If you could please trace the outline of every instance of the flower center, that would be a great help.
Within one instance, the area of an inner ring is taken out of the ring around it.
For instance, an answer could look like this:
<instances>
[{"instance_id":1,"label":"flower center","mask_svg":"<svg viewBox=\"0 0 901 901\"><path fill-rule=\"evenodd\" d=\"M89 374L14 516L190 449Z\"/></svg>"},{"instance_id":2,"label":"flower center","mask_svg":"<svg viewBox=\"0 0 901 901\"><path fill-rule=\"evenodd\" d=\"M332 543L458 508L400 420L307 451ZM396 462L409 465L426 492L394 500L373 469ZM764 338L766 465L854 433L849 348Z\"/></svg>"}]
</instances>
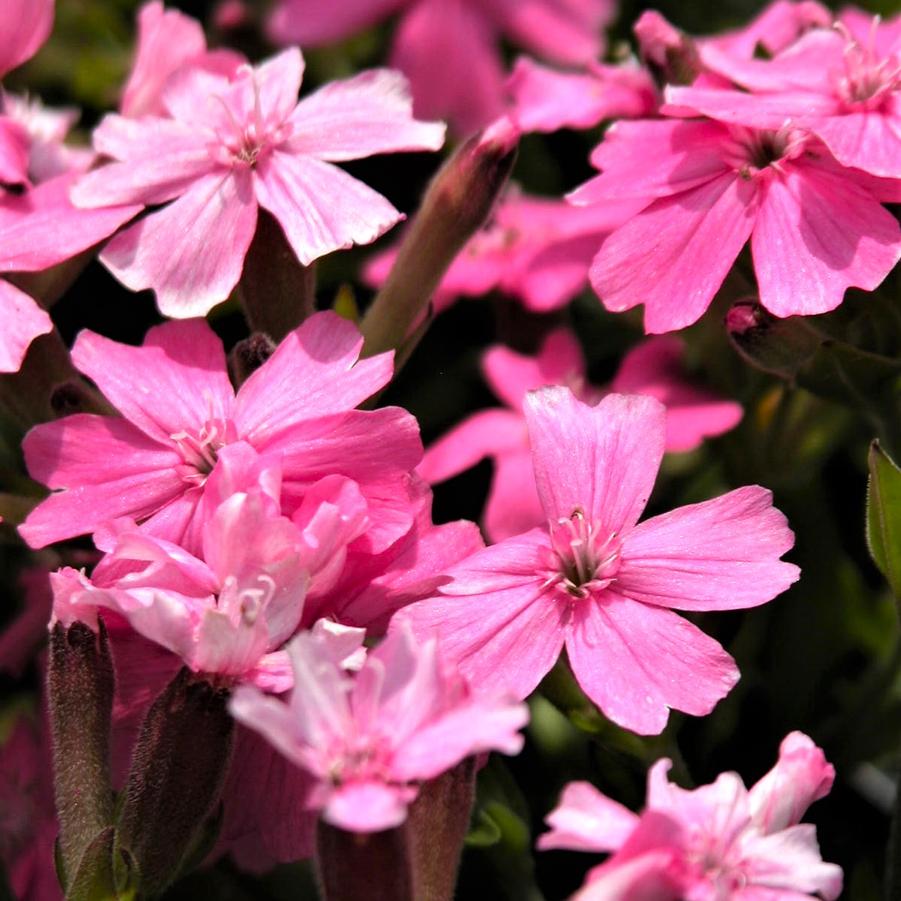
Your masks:
<instances>
[{"instance_id":1,"label":"flower center","mask_svg":"<svg viewBox=\"0 0 901 901\"><path fill-rule=\"evenodd\" d=\"M328 776L331 782L336 785L357 780L378 779L390 781L388 773L388 753L371 735L342 747L335 753L329 755L332 761L328 770Z\"/></svg>"},{"instance_id":2,"label":"flower center","mask_svg":"<svg viewBox=\"0 0 901 901\"><path fill-rule=\"evenodd\" d=\"M779 169L782 163L797 158L803 151L808 139L808 134L798 129L785 127L775 131L733 126L730 130L732 138L731 146L727 147L727 159L743 179L750 179L768 169Z\"/></svg>"},{"instance_id":3,"label":"flower center","mask_svg":"<svg viewBox=\"0 0 901 901\"><path fill-rule=\"evenodd\" d=\"M879 17L874 17L869 39L866 46L857 41L840 24L835 27L844 32L847 42L844 52L844 74L839 78L837 86L838 93L848 110L879 109L891 95L901 89L901 53L896 51L880 59L876 49L876 34L879 24Z\"/></svg>"},{"instance_id":4,"label":"flower center","mask_svg":"<svg viewBox=\"0 0 901 901\"><path fill-rule=\"evenodd\" d=\"M620 565L620 543L616 533L599 532L598 525L587 518L581 508L576 508L569 517L563 517L550 525L550 534L553 553L552 567L554 571L547 583L557 585L570 596L582 599L609 586L614 581Z\"/></svg>"},{"instance_id":5,"label":"flower center","mask_svg":"<svg viewBox=\"0 0 901 901\"><path fill-rule=\"evenodd\" d=\"M184 481L194 485L203 485L216 463L218 450L228 442L229 423L220 419L210 419L205 422L199 432L183 431L169 436L175 444L184 462L180 475Z\"/></svg>"}]
</instances>

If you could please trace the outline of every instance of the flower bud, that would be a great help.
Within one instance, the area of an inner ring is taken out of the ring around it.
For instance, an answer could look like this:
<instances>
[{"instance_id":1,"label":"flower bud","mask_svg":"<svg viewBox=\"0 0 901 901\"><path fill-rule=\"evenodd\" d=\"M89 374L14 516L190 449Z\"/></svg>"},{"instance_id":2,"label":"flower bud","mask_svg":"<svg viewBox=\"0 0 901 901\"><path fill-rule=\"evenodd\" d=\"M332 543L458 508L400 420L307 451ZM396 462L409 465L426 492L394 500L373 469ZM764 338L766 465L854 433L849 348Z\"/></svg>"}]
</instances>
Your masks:
<instances>
[{"instance_id":1,"label":"flower bud","mask_svg":"<svg viewBox=\"0 0 901 901\"><path fill-rule=\"evenodd\" d=\"M234 383L238 388L255 371L266 362L276 349L276 343L267 335L260 332L255 332L248 337L238 342L234 347L229 355L229 370Z\"/></svg>"},{"instance_id":2,"label":"flower bud","mask_svg":"<svg viewBox=\"0 0 901 901\"><path fill-rule=\"evenodd\" d=\"M317 828L316 847L316 865L322 898L326 901L358 901L363 898L370 901L426 901L414 893L406 824L380 832L356 833L344 830L320 820Z\"/></svg>"},{"instance_id":3,"label":"flower bud","mask_svg":"<svg viewBox=\"0 0 901 901\"><path fill-rule=\"evenodd\" d=\"M665 84L686 85L691 84L700 72L701 65L696 45L690 36L676 28L659 13L653 10L648 10L641 15L633 29L639 44L641 58L652 71L659 82Z\"/></svg>"},{"instance_id":4,"label":"flower bud","mask_svg":"<svg viewBox=\"0 0 901 901\"><path fill-rule=\"evenodd\" d=\"M82 622L76 622L67 627L58 621L51 630L47 685L49 714L53 750L56 805L60 824L59 848L63 878L70 881L77 874L85 851L98 835L113 822L113 802L109 766L109 733L114 690L114 673L106 631L101 621L98 633Z\"/></svg>"},{"instance_id":5,"label":"flower bud","mask_svg":"<svg viewBox=\"0 0 901 901\"><path fill-rule=\"evenodd\" d=\"M226 708L227 693L192 674L187 668L183 668L156 699L146 715L134 750L119 825L119 844L134 856L140 876L141 896L157 896L178 876L218 803L230 757L234 727Z\"/></svg>"}]
</instances>

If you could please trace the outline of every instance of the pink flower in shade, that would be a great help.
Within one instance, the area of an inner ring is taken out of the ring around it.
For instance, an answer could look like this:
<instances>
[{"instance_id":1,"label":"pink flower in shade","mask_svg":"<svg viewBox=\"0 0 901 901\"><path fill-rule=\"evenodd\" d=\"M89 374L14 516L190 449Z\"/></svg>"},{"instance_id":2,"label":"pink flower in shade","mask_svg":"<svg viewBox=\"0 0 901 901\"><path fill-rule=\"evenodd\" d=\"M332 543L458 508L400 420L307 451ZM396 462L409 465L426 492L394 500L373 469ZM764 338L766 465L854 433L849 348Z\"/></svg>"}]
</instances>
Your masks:
<instances>
[{"instance_id":1,"label":"pink flower in shade","mask_svg":"<svg viewBox=\"0 0 901 901\"><path fill-rule=\"evenodd\" d=\"M332 313L318 313L285 338L271 358L245 381L236 395L228 379L222 343L203 320L172 322L150 329L142 347L123 345L84 330L73 346L73 360L122 414L122 419L83 413L35 427L26 437L23 450L32 476L57 491L33 510L19 532L34 547L97 530L106 521L124 516L145 523L144 530L199 554L205 487L223 447L241 441L282 466L282 512L293 515L312 486L328 475L342 475L357 482L367 502L369 525L358 546L378 554L408 531L413 522L411 473L423 453L415 420L399 407L365 411L353 409L391 380L391 353L358 361L363 339L356 327Z\"/></svg>"},{"instance_id":2,"label":"pink flower in shade","mask_svg":"<svg viewBox=\"0 0 901 901\"><path fill-rule=\"evenodd\" d=\"M40 726L26 716L19 716L0 746L0 859L13 897L21 901L61 901L63 895L59 885L54 864L54 848L59 829L54 803L49 740L43 722Z\"/></svg>"},{"instance_id":3,"label":"pink flower in shade","mask_svg":"<svg viewBox=\"0 0 901 901\"><path fill-rule=\"evenodd\" d=\"M458 296L479 297L495 289L520 300L527 309L545 312L563 307L586 286L590 264L599 243L615 228L640 209L641 205L632 201L577 208L559 200L528 195L511 191L501 201L488 224L469 241L447 271L434 297L435 308L440 311L450 306ZM397 255L397 248L392 248L373 257L364 270L364 280L378 288L387 279Z\"/></svg>"},{"instance_id":4,"label":"pink flower in shade","mask_svg":"<svg viewBox=\"0 0 901 901\"><path fill-rule=\"evenodd\" d=\"M296 103L304 66L300 51L292 48L254 68L243 65L231 79L197 68L181 69L166 82L161 98L169 118L146 116L134 120L108 115L95 132L95 149L116 161L85 175L71 194L78 206L99 207L120 203L165 204L113 238L100 259L131 290L154 289L162 313L180 318L206 314L212 306L226 299L239 280L261 206L278 220L297 258L304 266L333 251L374 240L403 217L386 199L333 164L389 151L436 150L443 144L444 125L414 121L404 78L389 70L374 70L328 85Z\"/></svg>"},{"instance_id":5,"label":"pink flower in shade","mask_svg":"<svg viewBox=\"0 0 901 901\"><path fill-rule=\"evenodd\" d=\"M525 705L470 695L464 683L443 666L435 639L417 643L407 629L399 629L369 654L361 670L351 679L315 635L301 632L287 648L294 671L294 687L287 702L268 697L248 686L237 689L229 707L237 720L262 735L285 756L312 776L316 782L307 806L320 810L324 820L340 828L357 832L379 831L397 826L406 818L406 807L417 795L416 783L433 779L472 754L495 750L515 755L524 743L518 731L529 720Z\"/></svg>"},{"instance_id":6,"label":"pink flower in shade","mask_svg":"<svg viewBox=\"0 0 901 901\"><path fill-rule=\"evenodd\" d=\"M484 515L484 530L492 541L500 541L542 524L546 518L535 484L526 423L521 410L528 392L547 385L566 384L584 401L594 403L603 395L603 390L588 384L585 361L577 338L565 328L549 333L536 357L523 356L501 345L490 348L483 358L483 372L491 389L506 406L473 414L428 448L418 471L429 483L436 484L462 472L487 456L494 463L494 473ZM655 397L666 405L666 450L683 452L698 447L705 437L719 435L735 426L742 416L741 407L689 382L682 368L683 345L677 338L659 337L645 341L627 353L609 388L614 392L644 394Z\"/></svg>"},{"instance_id":7,"label":"pink flower in shade","mask_svg":"<svg viewBox=\"0 0 901 901\"><path fill-rule=\"evenodd\" d=\"M770 492L755 485L637 523L651 492L665 447L665 407L652 397L611 394L592 407L579 401L567 387L552 387L529 393L524 405L537 486L547 524L476 553L448 571L450 579L433 598L404 608L392 619L392 628L410 622L419 637L437 634L444 654L477 689L525 698L553 666L565 645L574 675L586 693L612 721L641 734L654 734L664 729L670 707L697 715L707 714L738 680L736 665L720 645L669 608L688 611L738 609L766 603L798 579L798 567L778 560L792 546L793 536L782 514L772 507Z\"/></svg>"},{"instance_id":8,"label":"pink flower in shade","mask_svg":"<svg viewBox=\"0 0 901 901\"><path fill-rule=\"evenodd\" d=\"M608 119L642 117L654 114L658 104L658 93L649 72L632 62L617 66L594 62L588 64L583 71L560 71L541 65L528 57L521 57L516 63L507 84L513 109L511 115L522 132L552 132L563 128L588 129Z\"/></svg>"},{"instance_id":9,"label":"pink flower in shade","mask_svg":"<svg viewBox=\"0 0 901 901\"><path fill-rule=\"evenodd\" d=\"M718 120L758 128L777 129L787 123L808 129L819 137L842 165L859 169L877 177L901 178L901 16L884 23L874 18L868 34L860 34L857 18L851 19L855 32L841 23L831 29L814 29L771 60L739 59L710 47L701 56L708 68L747 90L741 91L704 88L675 90L668 98L675 105L686 105Z\"/></svg>"},{"instance_id":10,"label":"pink flower in shade","mask_svg":"<svg viewBox=\"0 0 901 901\"><path fill-rule=\"evenodd\" d=\"M390 64L406 73L411 81L418 115L449 119L460 132L474 131L497 118L504 111L504 68L498 45L503 36L540 57L563 64L580 65L599 58L603 48L601 30L612 18L616 7L613 0L510 0L339 0L327 7L315 0L281 0L270 21L269 33L277 43L297 43L308 46L332 42L352 34L397 11L401 16L394 39Z\"/></svg>"},{"instance_id":11,"label":"pink flower in shade","mask_svg":"<svg viewBox=\"0 0 901 901\"><path fill-rule=\"evenodd\" d=\"M54 17L54 0L5 0L0 11L0 78L30 59L46 41L52 28ZM28 135L22 125L4 111L0 100L0 184L21 184L27 182L28 157Z\"/></svg>"},{"instance_id":12,"label":"pink flower in shade","mask_svg":"<svg viewBox=\"0 0 901 901\"><path fill-rule=\"evenodd\" d=\"M161 0L153 0L140 8L137 19L138 31L136 54L132 69L123 91L120 109L123 116L134 118L146 115L163 116L167 114L163 96L167 81L180 70L194 68L229 77L233 75L245 60L236 52L224 49L211 51L207 50L206 39L200 23L176 10L165 10Z\"/></svg>"},{"instance_id":13,"label":"pink flower in shade","mask_svg":"<svg viewBox=\"0 0 901 901\"><path fill-rule=\"evenodd\" d=\"M793 901L814 895L830 901L839 897L842 886L842 869L821 859L814 826L799 823L810 804L830 793L835 773L821 751L806 735L794 731L783 740L777 765L748 791L737 773L722 773L715 782L687 792L668 781L669 760L659 760L649 772L647 804L640 816L632 813L585 782L570 783L564 790L560 804L546 820L552 830L538 839L539 848L614 852L610 859L590 872L582 890L574 897L580 901L713 901Z\"/></svg>"},{"instance_id":14,"label":"pink flower in shade","mask_svg":"<svg viewBox=\"0 0 901 901\"><path fill-rule=\"evenodd\" d=\"M707 120L669 120L617 122L594 152L591 161L602 172L568 197L576 205L644 198L645 208L614 232L603 242L591 268L591 282L606 308L617 313L644 303L646 332L659 334L695 323L705 311L749 238L761 302L774 316L809 315L830 311L839 305L848 286L875 290L901 257L901 230L895 217L882 207L879 199L893 199L898 193L897 183L885 183L839 167L820 144L798 129L758 130ZM669 98L690 103L701 89L673 89Z\"/></svg>"},{"instance_id":15,"label":"pink flower in shade","mask_svg":"<svg viewBox=\"0 0 901 901\"><path fill-rule=\"evenodd\" d=\"M48 570L38 564L22 570L17 579L24 599L21 610L0 632L0 673L7 673L16 678L20 677L39 649L46 641L47 624L52 608L52 596Z\"/></svg>"}]
</instances>

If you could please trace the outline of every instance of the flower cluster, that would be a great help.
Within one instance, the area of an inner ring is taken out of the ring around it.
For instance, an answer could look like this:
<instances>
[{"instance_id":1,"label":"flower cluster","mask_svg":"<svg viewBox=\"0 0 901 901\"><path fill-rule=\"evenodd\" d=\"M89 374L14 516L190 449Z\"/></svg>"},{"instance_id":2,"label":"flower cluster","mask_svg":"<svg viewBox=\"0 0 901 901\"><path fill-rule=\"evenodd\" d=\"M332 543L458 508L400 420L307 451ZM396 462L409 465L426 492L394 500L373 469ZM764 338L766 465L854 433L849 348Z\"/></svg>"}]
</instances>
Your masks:
<instances>
[{"instance_id":1,"label":"flower cluster","mask_svg":"<svg viewBox=\"0 0 901 901\"><path fill-rule=\"evenodd\" d=\"M540 894L509 862L528 846L527 803L549 805L544 784L520 804L513 777L490 754L519 755L515 779L535 781L536 767L571 779L537 847L609 853L574 896L582 901L776 901L840 896L843 869L823 860L806 808L830 792L836 773L812 738L789 731L775 767L749 789L733 771L691 790L685 758L709 778L738 746L741 666L751 691L764 692L786 602L752 613L782 595L864 594L874 573L852 576L845 529L821 526L832 508L818 478L844 440L853 458L872 428L867 538L872 557L898 597L901 473L884 449L901 451L897 311L884 293L860 304L848 289L877 293L901 255L901 16L884 22L849 8L836 16L813 0L776 0L743 29L695 38L651 10L634 23L636 54L608 53L604 30L617 14L608 0L281 0L262 11L237 0L218 5L212 23L241 50L212 45L199 22L154 0L139 9L133 60L114 111L98 117L89 142L70 139L81 114L11 90L0 93L0 532L26 607L0 635L0 666L18 686L36 660L47 673L35 711L0 717L0 795L0 858L21 901L68 897L157 897L201 862L254 872L313 857L323 898L451 899L469 825L522 898ZM801 724L857 779L869 752L868 718L892 721L898 653L845 693L853 714L812 711L811 690L777 722L780 736ZM405 195L366 157L442 150L447 120L455 146L393 246L358 255L404 218ZM9 0L0 11L0 78L34 57L53 30L54 0ZM558 146L543 136L562 130L589 132L595 176L542 175ZM351 73L364 44L319 49L394 18L388 67ZM645 808L636 814L595 787L627 793L637 765L649 767ZM86 297L91 278L126 305L125 324ZM855 632L838 613L819 617L885 651L873 622ZM821 627L807 606L794 624L795 643ZM862 671L857 644L840 678ZM474 361L501 406L488 407ZM506 61L501 42L535 53ZM526 162L509 184L521 135Z\"/></svg>"}]
</instances>

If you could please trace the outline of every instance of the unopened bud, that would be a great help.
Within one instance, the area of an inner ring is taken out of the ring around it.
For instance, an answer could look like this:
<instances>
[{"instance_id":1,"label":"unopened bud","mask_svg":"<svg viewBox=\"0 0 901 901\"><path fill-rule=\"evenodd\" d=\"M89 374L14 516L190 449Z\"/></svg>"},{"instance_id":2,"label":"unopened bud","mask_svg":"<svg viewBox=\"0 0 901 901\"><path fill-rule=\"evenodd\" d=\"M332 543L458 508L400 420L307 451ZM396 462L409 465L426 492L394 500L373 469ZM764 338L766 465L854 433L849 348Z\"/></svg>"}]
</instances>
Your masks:
<instances>
[{"instance_id":1,"label":"unopened bud","mask_svg":"<svg viewBox=\"0 0 901 901\"><path fill-rule=\"evenodd\" d=\"M407 231L390 274L363 319L361 329L365 338L365 356L399 348L408 339L411 330L421 317L446 271L468 240L485 222L515 163L519 132L509 119L502 118L461 145L442 167L429 185L419 210Z\"/></svg>"},{"instance_id":2,"label":"unopened bud","mask_svg":"<svg viewBox=\"0 0 901 901\"><path fill-rule=\"evenodd\" d=\"M218 802L230 758L234 726L226 709L227 692L212 685L183 668L152 704L145 718L133 753L122 812L118 823L119 842L135 859L140 878L140 895L153 897L159 894L180 874Z\"/></svg>"},{"instance_id":3,"label":"unopened bud","mask_svg":"<svg viewBox=\"0 0 901 901\"><path fill-rule=\"evenodd\" d=\"M49 714L53 751L56 806L60 824L59 846L63 873L66 879L73 879L78 872L83 855L96 836L111 825L113 817L113 795L110 782L109 755L110 722L114 692L114 675L107 634L101 621L97 634L86 623L76 622L67 627L58 621L51 630L47 685Z\"/></svg>"},{"instance_id":4,"label":"unopened bud","mask_svg":"<svg viewBox=\"0 0 901 901\"><path fill-rule=\"evenodd\" d=\"M753 300L743 300L735 304L726 315L725 322L731 343L740 355L754 367L825 398L856 406L871 401L901 375L901 360L865 351L830 334L815 318L798 316L783 318L775 318Z\"/></svg>"},{"instance_id":5,"label":"unopened bud","mask_svg":"<svg viewBox=\"0 0 901 901\"><path fill-rule=\"evenodd\" d=\"M635 35L639 43L639 51L642 59L661 84L690 85L701 71L701 64L696 45L692 38L672 25L664 16L653 10L648 10L640 16L633 29Z\"/></svg>"},{"instance_id":6,"label":"unopened bud","mask_svg":"<svg viewBox=\"0 0 901 901\"><path fill-rule=\"evenodd\" d=\"M452 901L464 842L468 831L475 794L476 759L471 756L445 773L423 784L416 799L410 807L405 825L410 852L416 901Z\"/></svg>"},{"instance_id":7,"label":"unopened bud","mask_svg":"<svg viewBox=\"0 0 901 901\"><path fill-rule=\"evenodd\" d=\"M317 828L316 847L316 866L323 901L391 901L422 901L414 892L407 833L403 825L395 828L373 833L357 833L346 831L320 820Z\"/></svg>"},{"instance_id":8,"label":"unopened bud","mask_svg":"<svg viewBox=\"0 0 901 901\"><path fill-rule=\"evenodd\" d=\"M229 365L232 378L236 386L240 386L248 377L265 363L277 348L275 343L268 335L256 332L247 338L240 341L233 348L229 356Z\"/></svg>"}]
</instances>

